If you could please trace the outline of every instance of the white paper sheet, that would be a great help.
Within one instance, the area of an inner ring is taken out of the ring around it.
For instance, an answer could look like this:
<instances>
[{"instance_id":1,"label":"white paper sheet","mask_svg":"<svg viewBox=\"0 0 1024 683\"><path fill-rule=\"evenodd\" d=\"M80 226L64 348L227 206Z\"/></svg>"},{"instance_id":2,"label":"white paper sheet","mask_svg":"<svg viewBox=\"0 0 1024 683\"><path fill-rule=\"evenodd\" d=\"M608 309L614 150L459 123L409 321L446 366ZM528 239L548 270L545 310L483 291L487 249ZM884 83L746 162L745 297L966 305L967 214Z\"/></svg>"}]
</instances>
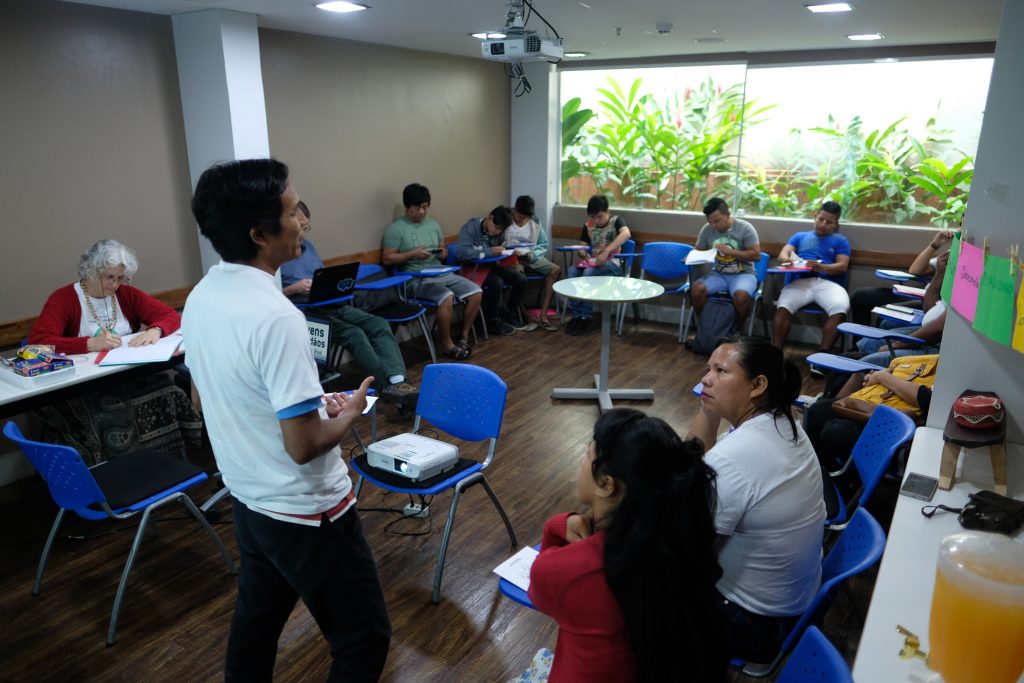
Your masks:
<instances>
[{"instance_id":1,"label":"white paper sheet","mask_svg":"<svg viewBox=\"0 0 1024 683\"><path fill-rule=\"evenodd\" d=\"M182 336L176 332L161 339L152 345L133 347L127 345L129 341L140 333L122 336L122 346L109 351L99 364L101 366L137 364L166 361L171 358L182 341Z\"/></svg>"},{"instance_id":2,"label":"white paper sheet","mask_svg":"<svg viewBox=\"0 0 1024 683\"><path fill-rule=\"evenodd\" d=\"M530 569L539 552L531 547L524 547L514 555L503 562L492 571L498 575L525 591L529 589L530 577Z\"/></svg>"},{"instance_id":3,"label":"white paper sheet","mask_svg":"<svg viewBox=\"0 0 1024 683\"><path fill-rule=\"evenodd\" d=\"M885 317L900 319L908 322L912 322L914 318L914 312L906 312L906 309L902 310L889 307L876 307L872 309L872 313L875 313Z\"/></svg>"},{"instance_id":4,"label":"white paper sheet","mask_svg":"<svg viewBox=\"0 0 1024 683\"><path fill-rule=\"evenodd\" d=\"M717 254L717 249L713 247L706 250L700 250L694 249L689 252L685 260L685 264L690 265L710 264L714 262Z\"/></svg>"}]
</instances>

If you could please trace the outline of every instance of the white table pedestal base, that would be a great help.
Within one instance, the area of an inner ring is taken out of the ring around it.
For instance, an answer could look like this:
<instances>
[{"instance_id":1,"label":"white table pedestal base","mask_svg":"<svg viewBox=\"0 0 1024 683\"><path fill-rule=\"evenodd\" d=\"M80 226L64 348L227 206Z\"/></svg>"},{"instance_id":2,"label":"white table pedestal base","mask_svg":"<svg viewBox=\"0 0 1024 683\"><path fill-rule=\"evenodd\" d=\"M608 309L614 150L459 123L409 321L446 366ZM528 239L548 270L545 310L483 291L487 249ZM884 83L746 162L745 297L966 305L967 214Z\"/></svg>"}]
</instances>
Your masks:
<instances>
[{"instance_id":1,"label":"white table pedestal base","mask_svg":"<svg viewBox=\"0 0 1024 683\"><path fill-rule=\"evenodd\" d=\"M602 412L613 409L612 399L629 400L654 400L654 389L613 389L608 387L608 377L612 311L612 306L602 301L599 305L602 315L601 331L602 337L600 367L600 373L594 375L594 388L553 388L551 396L555 399L596 399Z\"/></svg>"}]
</instances>

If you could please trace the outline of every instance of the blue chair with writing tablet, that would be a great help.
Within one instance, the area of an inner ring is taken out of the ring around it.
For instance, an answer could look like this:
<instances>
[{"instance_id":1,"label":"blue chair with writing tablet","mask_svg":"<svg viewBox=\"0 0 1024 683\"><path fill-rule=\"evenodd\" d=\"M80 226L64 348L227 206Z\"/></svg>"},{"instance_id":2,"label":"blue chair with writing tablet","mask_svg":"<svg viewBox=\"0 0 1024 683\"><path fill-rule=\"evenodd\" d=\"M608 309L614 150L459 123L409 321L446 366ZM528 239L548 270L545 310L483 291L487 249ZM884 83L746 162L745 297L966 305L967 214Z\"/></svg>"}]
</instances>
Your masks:
<instances>
[{"instance_id":1,"label":"blue chair with writing tablet","mask_svg":"<svg viewBox=\"0 0 1024 683\"><path fill-rule=\"evenodd\" d=\"M71 447L27 440L13 422L7 422L3 429L4 435L20 447L47 484L50 494L59 509L41 554L32 592L33 596L39 595L47 561L66 513L70 511L89 521L109 519L125 520L142 513L134 539L117 588L106 641L108 647L114 644L119 614L126 591L128 579L154 511L168 503L180 502L210 537L232 576L238 574L235 565L224 545L202 514L185 492L207 480L207 475L199 468L180 459L146 448L88 468L77 451Z\"/></svg>"}]
</instances>

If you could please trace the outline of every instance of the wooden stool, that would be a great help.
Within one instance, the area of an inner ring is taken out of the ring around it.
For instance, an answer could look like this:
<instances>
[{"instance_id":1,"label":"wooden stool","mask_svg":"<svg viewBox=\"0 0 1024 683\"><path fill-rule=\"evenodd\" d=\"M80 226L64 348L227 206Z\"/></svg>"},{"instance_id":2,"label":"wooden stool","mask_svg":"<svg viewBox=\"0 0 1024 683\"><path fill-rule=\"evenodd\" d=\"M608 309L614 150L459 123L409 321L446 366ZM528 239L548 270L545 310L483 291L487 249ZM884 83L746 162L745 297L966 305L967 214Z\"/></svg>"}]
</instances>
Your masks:
<instances>
[{"instance_id":1,"label":"wooden stool","mask_svg":"<svg viewBox=\"0 0 1024 683\"><path fill-rule=\"evenodd\" d=\"M965 428L956 422L951 408L943 433L944 446L942 453L938 487L944 490L950 490L954 482L957 463L961 449L970 450L989 446L996 494L1007 495L1006 442L1006 421L1001 422L997 427L982 430ZM997 395L991 392L966 391L960 395Z\"/></svg>"}]
</instances>

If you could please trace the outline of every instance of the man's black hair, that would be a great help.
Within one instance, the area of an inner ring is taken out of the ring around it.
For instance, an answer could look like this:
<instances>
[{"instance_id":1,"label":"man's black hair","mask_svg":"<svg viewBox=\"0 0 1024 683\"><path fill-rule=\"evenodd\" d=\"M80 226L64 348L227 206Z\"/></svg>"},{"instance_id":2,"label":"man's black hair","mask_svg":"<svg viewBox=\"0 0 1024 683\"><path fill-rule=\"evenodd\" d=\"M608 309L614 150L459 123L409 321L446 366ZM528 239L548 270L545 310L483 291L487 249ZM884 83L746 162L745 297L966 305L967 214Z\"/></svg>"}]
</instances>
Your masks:
<instances>
[{"instance_id":1,"label":"man's black hair","mask_svg":"<svg viewBox=\"0 0 1024 683\"><path fill-rule=\"evenodd\" d=\"M730 212L727 202L721 197L712 197L703 205L703 212L706 217L709 217L714 212L719 211L724 215L728 215Z\"/></svg>"},{"instance_id":2,"label":"man's black hair","mask_svg":"<svg viewBox=\"0 0 1024 683\"><path fill-rule=\"evenodd\" d=\"M417 183L413 183L406 186L403 190L403 203L406 208L423 204L430 204L431 200L431 196L428 188L421 184Z\"/></svg>"},{"instance_id":3,"label":"man's black hair","mask_svg":"<svg viewBox=\"0 0 1024 683\"><path fill-rule=\"evenodd\" d=\"M602 194L600 195L595 195L590 198L587 205L587 215L590 216L596 215L597 213L604 212L609 210L609 202L606 196Z\"/></svg>"}]
</instances>

